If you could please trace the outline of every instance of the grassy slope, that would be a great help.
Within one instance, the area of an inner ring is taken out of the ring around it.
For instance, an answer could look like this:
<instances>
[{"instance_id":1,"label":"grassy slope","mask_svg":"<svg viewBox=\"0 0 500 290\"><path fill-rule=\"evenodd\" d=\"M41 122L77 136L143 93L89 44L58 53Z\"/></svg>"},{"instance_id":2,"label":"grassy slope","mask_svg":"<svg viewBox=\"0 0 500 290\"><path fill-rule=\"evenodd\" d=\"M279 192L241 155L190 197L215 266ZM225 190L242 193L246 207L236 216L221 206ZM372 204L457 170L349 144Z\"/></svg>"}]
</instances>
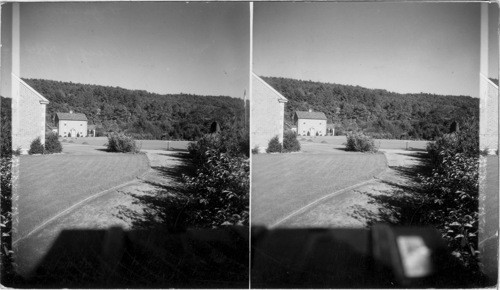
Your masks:
<instances>
[{"instance_id":1,"label":"grassy slope","mask_svg":"<svg viewBox=\"0 0 500 290\"><path fill-rule=\"evenodd\" d=\"M19 191L19 198L17 203L19 216L18 232L17 237L21 237L46 220L76 203L91 195L134 179L148 170L149 166L146 154L122 154L102 152L98 154L74 155L69 154L36 156L22 156L20 162Z\"/></svg>"},{"instance_id":2,"label":"grassy slope","mask_svg":"<svg viewBox=\"0 0 500 290\"><path fill-rule=\"evenodd\" d=\"M251 201L253 225L270 225L298 209L328 194L369 179L383 171L386 167L386 160L383 154L368 154L344 152L337 152L337 154L325 153L272 154L255 155L252 159L252 197Z\"/></svg>"}]
</instances>

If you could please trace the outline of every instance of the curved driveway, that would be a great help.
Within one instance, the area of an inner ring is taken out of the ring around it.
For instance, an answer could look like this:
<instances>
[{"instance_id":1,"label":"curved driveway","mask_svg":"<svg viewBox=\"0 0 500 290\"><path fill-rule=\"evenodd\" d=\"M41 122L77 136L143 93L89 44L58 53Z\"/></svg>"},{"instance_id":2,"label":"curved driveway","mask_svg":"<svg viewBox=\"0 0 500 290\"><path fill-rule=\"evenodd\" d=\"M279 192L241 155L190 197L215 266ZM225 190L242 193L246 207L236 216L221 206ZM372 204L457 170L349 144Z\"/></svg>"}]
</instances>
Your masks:
<instances>
[{"instance_id":1,"label":"curved driveway","mask_svg":"<svg viewBox=\"0 0 500 290\"><path fill-rule=\"evenodd\" d=\"M13 201L17 209L18 223L16 227L17 232L14 236L14 242L22 238L48 220L76 204L95 194L135 179L149 170L148 160L145 154L132 154L110 153L103 151L103 147L94 147L82 145L64 143L63 154L20 156L17 200Z\"/></svg>"},{"instance_id":2,"label":"curved driveway","mask_svg":"<svg viewBox=\"0 0 500 290\"><path fill-rule=\"evenodd\" d=\"M381 173L387 168L387 161L383 153L376 154L349 152L332 148L332 144L323 144L301 143L303 152L284 154L263 154L252 156L252 178L251 213L252 225L258 225L271 226L278 222L292 213L332 193L368 180Z\"/></svg>"}]
</instances>

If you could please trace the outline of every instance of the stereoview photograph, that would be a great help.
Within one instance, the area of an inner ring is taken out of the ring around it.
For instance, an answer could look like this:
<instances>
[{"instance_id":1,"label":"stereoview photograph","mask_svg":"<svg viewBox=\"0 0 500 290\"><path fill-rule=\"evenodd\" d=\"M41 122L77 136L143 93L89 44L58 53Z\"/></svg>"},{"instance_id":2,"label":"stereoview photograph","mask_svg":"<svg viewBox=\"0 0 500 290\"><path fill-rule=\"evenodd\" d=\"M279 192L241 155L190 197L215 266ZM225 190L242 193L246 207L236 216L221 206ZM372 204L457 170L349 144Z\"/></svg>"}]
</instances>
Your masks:
<instances>
[{"instance_id":1,"label":"stereoview photograph","mask_svg":"<svg viewBox=\"0 0 500 290\"><path fill-rule=\"evenodd\" d=\"M1 6L2 202L2 284L9 287L50 288L248 288L249 280L249 106L250 12L248 3L114 2L110 3L6 3Z\"/></svg>"},{"instance_id":2,"label":"stereoview photograph","mask_svg":"<svg viewBox=\"0 0 500 290\"><path fill-rule=\"evenodd\" d=\"M268 3L254 3L253 18L253 48L251 126L252 173L251 208L252 241L251 288L406 288L410 287L453 288L494 286L497 282L498 210L498 4L480 3Z\"/></svg>"}]
</instances>

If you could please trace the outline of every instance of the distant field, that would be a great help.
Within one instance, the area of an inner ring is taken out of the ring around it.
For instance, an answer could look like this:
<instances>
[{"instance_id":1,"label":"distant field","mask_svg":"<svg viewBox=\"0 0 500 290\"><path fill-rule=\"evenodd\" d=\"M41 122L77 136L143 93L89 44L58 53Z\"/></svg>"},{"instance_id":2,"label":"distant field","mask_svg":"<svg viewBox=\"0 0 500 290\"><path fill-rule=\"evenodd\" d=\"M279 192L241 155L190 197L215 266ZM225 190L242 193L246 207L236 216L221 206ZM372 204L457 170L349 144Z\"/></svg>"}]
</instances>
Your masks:
<instances>
[{"instance_id":1,"label":"distant field","mask_svg":"<svg viewBox=\"0 0 500 290\"><path fill-rule=\"evenodd\" d=\"M324 196L336 191L369 179L386 169L386 157L382 154L367 154L348 152L333 149L327 144L312 144L313 147L308 146L309 152L282 154L261 154L252 156L252 193L251 197L252 217L252 224L269 226L296 210Z\"/></svg>"},{"instance_id":2,"label":"distant field","mask_svg":"<svg viewBox=\"0 0 500 290\"><path fill-rule=\"evenodd\" d=\"M191 141L178 141L156 140L137 140L136 142L141 145L141 149L148 150L186 150L188 145ZM107 143L107 137L83 137L79 138L65 138L67 141L71 140L77 144L81 144L85 142L89 145L96 146L102 146ZM61 137L60 140L64 140Z\"/></svg>"},{"instance_id":3,"label":"distant field","mask_svg":"<svg viewBox=\"0 0 500 290\"><path fill-rule=\"evenodd\" d=\"M78 154L65 154L34 156L20 156L20 167L18 184L19 188L17 207L19 214L18 237L23 236L41 223L67 208L91 195L129 181L146 172L149 168L149 164L145 154L129 154L98 152L93 153L89 151ZM91 148L87 146L72 145L76 147Z\"/></svg>"},{"instance_id":4,"label":"distant field","mask_svg":"<svg viewBox=\"0 0 500 290\"><path fill-rule=\"evenodd\" d=\"M425 150L427 145L429 141L400 140L386 139L374 139L375 145L381 149L392 149ZM302 136L298 136L298 138L301 142L322 143L336 145L343 145L346 141L346 136L322 136L312 137Z\"/></svg>"}]
</instances>

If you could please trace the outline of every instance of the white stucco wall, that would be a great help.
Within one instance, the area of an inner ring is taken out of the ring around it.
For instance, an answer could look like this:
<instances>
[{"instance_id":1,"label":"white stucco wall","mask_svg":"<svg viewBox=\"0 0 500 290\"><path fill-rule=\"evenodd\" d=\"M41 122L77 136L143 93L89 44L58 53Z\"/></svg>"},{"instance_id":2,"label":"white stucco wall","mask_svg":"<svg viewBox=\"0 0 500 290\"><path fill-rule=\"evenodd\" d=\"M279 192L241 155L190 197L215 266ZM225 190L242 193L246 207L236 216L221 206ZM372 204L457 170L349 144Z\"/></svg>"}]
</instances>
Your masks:
<instances>
[{"instance_id":1,"label":"white stucco wall","mask_svg":"<svg viewBox=\"0 0 500 290\"><path fill-rule=\"evenodd\" d=\"M19 126L16 133L17 137L17 142L13 145L14 149L20 147L25 154L29 149L32 141L39 137L43 145L45 142L45 123L46 105L47 101L42 99L33 89L23 82L15 77L14 80L18 79L19 85L19 98L20 102L19 111Z\"/></svg>"},{"instance_id":2,"label":"white stucco wall","mask_svg":"<svg viewBox=\"0 0 500 290\"><path fill-rule=\"evenodd\" d=\"M297 124L298 129L297 133L303 136L307 136L307 132L310 132L311 136L316 136L316 132L318 132L319 136L323 136L326 134L327 120L302 119L298 119Z\"/></svg>"},{"instance_id":3,"label":"white stucco wall","mask_svg":"<svg viewBox=\"0 0 500 290\"><path fill-rule=\"evenodd\" d=\"M86 137L87 135L87 121L83 121L63 120L59 120L58 125L58 129L59 135L64 137L68 137L68 135L73 129L75 133L80 133L80 137ZM77 135L73 135L70 137L77 137Z\"/></svg>"},{"instance_id":4,"label":"white stucco wall","mask_svg":"<svg viewBox=\"0 0 500 290\"><path fill-rule=\"evenodd\" d=\"M495 151L499 149L498 142L499 117L498 104L498 87L485 77L481 75L480 82L480 146L481 150L488 149L490 154L495 154Z\"/></svg>"},{"instance_id":5,"label":"white stucco wall","mask_svg":"<svg viewBox=\"0 0 500 290\"><path fill-rule=\"evenodd\" d=\"M284 106L287 100L280 94L272 88L256 75L252 75L251 117L250 115L251 124L251 148L259 147L259 151L265 151L267 148L269 140L275 136L278 136L281 143L283 141L284 123Z\"/></svg>"}]
</instances>

